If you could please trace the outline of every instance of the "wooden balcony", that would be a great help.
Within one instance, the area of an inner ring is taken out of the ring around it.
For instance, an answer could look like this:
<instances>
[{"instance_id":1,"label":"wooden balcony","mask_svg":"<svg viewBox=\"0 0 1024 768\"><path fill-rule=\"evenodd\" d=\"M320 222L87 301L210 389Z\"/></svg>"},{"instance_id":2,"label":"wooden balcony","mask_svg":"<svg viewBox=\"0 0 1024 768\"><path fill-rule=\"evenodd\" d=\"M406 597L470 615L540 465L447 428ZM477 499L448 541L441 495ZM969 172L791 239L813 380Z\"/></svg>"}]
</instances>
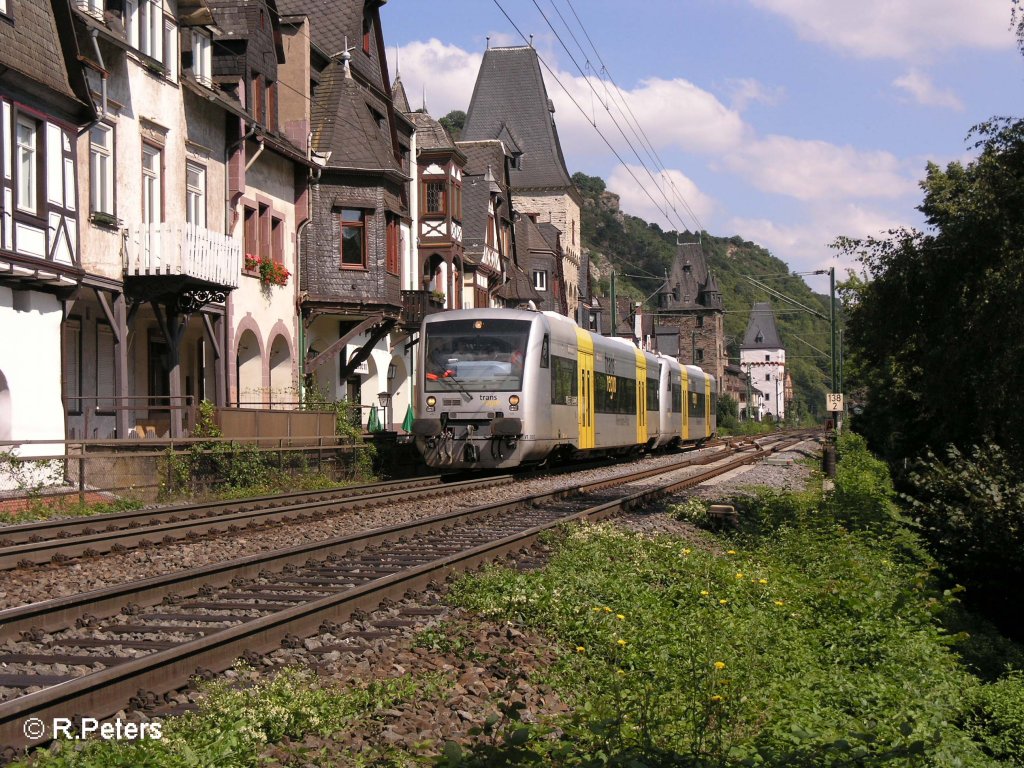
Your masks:
<instances>
[{"instance_id":1,"label":"wooden balcony","mask_svg":"<svg viewBox=\"0 0 1024 768\"><path fill-rule=\"evenodd\" d=\"M238 288L242 261L242 246L235 238L186 223L137 224L126 228L123 247L124 270L126 278L174 277L185 282L219 287L228 290Z\"/></svg>"},{"instance_id":2,"label":"wooden balcony","mask_svg":"<svg viewBox=\"0 0 1024 768\"><path fill-rule=\"evenodd\" d=\"M400 327L407 331L417 330L425 316L445 310L442 302L436 300L432 291L426 290L402 290L402 297L403 308L400 323Z\"/></svg>"}]
</instances>

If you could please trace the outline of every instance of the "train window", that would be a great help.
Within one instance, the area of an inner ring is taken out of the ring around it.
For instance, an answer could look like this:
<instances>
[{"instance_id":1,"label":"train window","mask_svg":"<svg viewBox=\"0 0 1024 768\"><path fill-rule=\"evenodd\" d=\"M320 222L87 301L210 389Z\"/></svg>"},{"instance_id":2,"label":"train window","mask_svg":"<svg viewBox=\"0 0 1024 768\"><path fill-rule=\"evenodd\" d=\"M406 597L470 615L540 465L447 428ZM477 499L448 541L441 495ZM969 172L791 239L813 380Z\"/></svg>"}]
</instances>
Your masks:
<instances>
[{"instance_id":1,"label":"train window","mask_svg":"<svg viewBox=\"0 0 1024 768\"><path fill-rule=\"evenodd\" d=\"M435 322L427 325L425 337L425 390L429 392L458 391L513 391L522 389L525 353L531 325L530 321L482 318Z\"/></svg>"},{"instance_id":2,"label":"train window","mask_svg":"<svg viewBox=\"0 0 1024 768\"><path fill-rule=\"evenodd\" d=\"M543 338L541 350L540 368L549 368L549 337L546 333Z\"/></svg>"},{"instance_id":3,"label":"train window","mask_svg":"<svg viewBox=\"0 0 1024 768\"><path fill-rule=\"evenodd\" d=\"M658 411L660 406L659 390L652 380L648 378L648 385L646 388L646 407L648 411Z\"/></svg>"},{"instance_id":4,"label":"train window","mask_svg":"<svg viewBox=\"0 0 1024 768\"><path fill-rule=\"evenodd\" d=\"M552 395L551 404L577 405L578 389L577 362L573 360L552 355L551 360Z\"/></svg>"},{"instance_id":5,"label":"train window","mask_svg":"<svg viewBox=\"0 0 1024 768\"><path fill-rule=\"evenodd\" d=\"M680 382L677 380L671 383L671 412L676 413L682 413L682 390Z\"/></svg>"}]
</instances>

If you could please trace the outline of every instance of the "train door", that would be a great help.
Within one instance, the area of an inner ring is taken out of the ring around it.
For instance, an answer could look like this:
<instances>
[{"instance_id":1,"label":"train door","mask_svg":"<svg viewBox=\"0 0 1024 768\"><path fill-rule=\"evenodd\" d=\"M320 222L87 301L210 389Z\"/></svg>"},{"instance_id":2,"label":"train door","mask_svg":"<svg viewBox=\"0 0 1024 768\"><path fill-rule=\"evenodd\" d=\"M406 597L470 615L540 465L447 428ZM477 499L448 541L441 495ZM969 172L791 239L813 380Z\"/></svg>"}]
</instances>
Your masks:
<instances>
[{"instance_id":1,"label":"train door","mask_svg":"<svg viewBox=\"0 0 1024 768\"><path fill-rule=\"evenodd\" d=\"M635 355L637 360L636 375L636 383L637 443L644 446L647 442L649 437L647 417L647 362L643 352L637 348Z\"/></svg>"},{"instance_id":2,"label":"train door","mask_svg":"<svg viewBox=\"0 0 1024 768\"><path fill-rule=\"evenodd\" d=\"M576 328L578 348L578 449L592 449L595 444L594 406L594 348L593 341L588 333L582 329Z\"/></svg>"},{"instance_id":3,"label":"train door","mask_svg":"<svg viewBox=\"0 0 1024 768\"><path fill-rule=\"evenodd\" d=\"M690 397L690 385L688 372L685 366L681 370L681 401L680 405L681 419L681 433L683 441L687 441L692 437L690 433L689 403Z\"/></svg>"}]
</instances>

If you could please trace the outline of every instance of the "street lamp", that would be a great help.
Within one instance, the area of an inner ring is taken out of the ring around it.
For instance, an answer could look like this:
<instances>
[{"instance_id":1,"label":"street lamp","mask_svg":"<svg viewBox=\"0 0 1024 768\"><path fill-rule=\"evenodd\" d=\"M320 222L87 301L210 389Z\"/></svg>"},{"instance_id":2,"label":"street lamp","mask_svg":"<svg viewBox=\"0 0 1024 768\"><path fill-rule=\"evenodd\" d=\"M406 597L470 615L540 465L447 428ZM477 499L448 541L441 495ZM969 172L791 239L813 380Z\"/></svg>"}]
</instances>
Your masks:
<instances>
[{"instance_id":1,"label":"street lamp","mask_svg":"<svg viewBox=\"0 0 1024 768\"><path fill-rule=\"evenodd\" d=\"M386 391L378 393L378 399L383 412L383 422L385 431L390 431L390 423L388 420L388 413L392 400L392 395Z\"/></svg>"}]
</instances>

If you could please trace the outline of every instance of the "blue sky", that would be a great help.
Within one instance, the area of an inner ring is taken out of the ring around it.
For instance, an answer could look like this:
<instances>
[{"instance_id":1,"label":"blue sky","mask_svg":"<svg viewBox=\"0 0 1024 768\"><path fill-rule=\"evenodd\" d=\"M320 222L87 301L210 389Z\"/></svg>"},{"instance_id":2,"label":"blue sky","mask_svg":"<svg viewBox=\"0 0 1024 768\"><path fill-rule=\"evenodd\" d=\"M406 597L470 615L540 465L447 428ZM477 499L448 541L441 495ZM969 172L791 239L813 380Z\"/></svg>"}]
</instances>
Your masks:
<instances>
[{"instance_id":1,"label":"blue sky","mask_svg":"<svg viewBox=\"0 0 1024 768\"><path fill-rule=\"evenodd\" d=\"M503 9L523 34L534 35L534 45L554 74L544 73L569 171L601 176L620 197L623 210L673 229L702 227L716 236L740 235L761 244L796 271L856 265L839 261L827 245L838 235L877 235L896 225L921 226L918 183L929 160L942 164L971 156L965 137L972 126L993 115L1019 116L1024 66L1010 27L1010 0L650 0L643 2L587 0L391 0L380 11L392 74L396 63L414 108L425 102L434 117L467 107L488 35L492 46L525 44ZM608 115L614 115L645 163L646 170ZM631 175L591 125L593 119L631 171ZM634 116L644 133L639 141L629 124ZM807 278L817 291L828 286L822 278ZM619 92L600 71L602 60Z\"/></svg>"}]
</instances>

